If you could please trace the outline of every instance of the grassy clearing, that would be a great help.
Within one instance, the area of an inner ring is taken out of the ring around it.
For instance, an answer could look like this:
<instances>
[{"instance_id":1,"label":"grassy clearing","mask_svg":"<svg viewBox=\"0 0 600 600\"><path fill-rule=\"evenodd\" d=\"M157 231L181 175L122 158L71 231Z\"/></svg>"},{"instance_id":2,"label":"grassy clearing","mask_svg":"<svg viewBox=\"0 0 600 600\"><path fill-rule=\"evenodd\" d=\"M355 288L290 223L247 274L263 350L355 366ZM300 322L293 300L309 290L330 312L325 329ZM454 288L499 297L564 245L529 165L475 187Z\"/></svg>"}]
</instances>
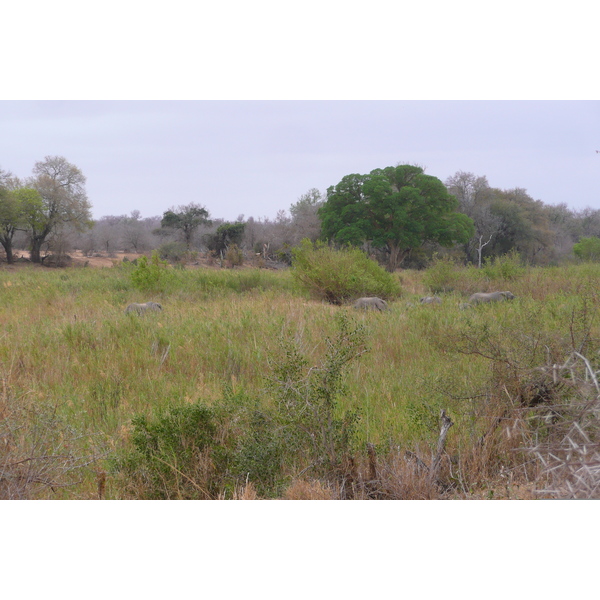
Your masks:
<instances>
[{"instance_id":1,"label":"grassy clearing","mask_svg":"<svg viewBox=\"0 0 600 600\"><path fill-rule=\"evenodd\" d=\"M386 460L387 482L407 466L389 448L415 452L427 463L439 436L439 411L446 410L455 422L447 441L446 474L465 495L493 486L500 467L511 470L513 481L530 481L535 475L515 464L513 448L542 434L529 426L536 415L522 411L526 387L542 384L534 378L546 365L561 364L575 348L596 363L600 347L599 304L596 289L600 268L590 265L509 272L509 279L454 266L442 305L418 305L418 297L434 291L431 282L438 286L445 273L403 272L400 278L405 294L384 313L359 312L314 301L297 289L289 273L247 269L242 271L174 270L165 290L142 293L132 285L129 268L51 270L27 267L0 271L0 317L2 325L0 354L3 406L52 407L57 419L72 432L70 451L82 457L105 456L131 445L132 418L136 415L154 416L174 405L217 404L228 390L268 408L274 401L264 378L271 373L282 335L294 338L311 365L317 365L327 350L325 339L336 335L336 315L344 311L365 329L369 351L350 365L338 403L338 411L358 410L357 448L372 444ZM66 476L73 485L41 488L36 497L124 497L118 479L107 477L103 458L92 465L80 460ZM509 288L517 297L515 301L463 311L457 308L473 292ZM122 313L128 302L160 301L164 312L141 317ZM325 484L295 480L291 489L318 489L322 495ZM413 471L415 497L433 497ZM356 458L358 471L375 467L363 462ZM509 425L514 428L511 441L502 436Z\"/></svg>"}]
</instances>

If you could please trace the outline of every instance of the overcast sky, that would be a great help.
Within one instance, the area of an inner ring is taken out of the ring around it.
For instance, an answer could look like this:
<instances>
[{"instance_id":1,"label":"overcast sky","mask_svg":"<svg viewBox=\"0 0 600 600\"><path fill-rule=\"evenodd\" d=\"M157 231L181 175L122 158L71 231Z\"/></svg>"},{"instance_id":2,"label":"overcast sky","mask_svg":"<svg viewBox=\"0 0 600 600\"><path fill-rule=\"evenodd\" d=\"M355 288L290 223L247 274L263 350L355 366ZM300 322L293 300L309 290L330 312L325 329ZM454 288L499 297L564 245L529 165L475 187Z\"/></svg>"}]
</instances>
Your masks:
<instances>
[{"instance_id":1,"label":"overcast sky","mask_svg":"<svg viewBox=\"0 0 600 600\"><path fill-rule=\"evenodd\" d=\"M566 203L570 208L600 207L600 123L600 101L335 101L0 101L0 166L20 177L29 176L35 163L47 156L61 155L84 171L94 218L140 211L143 217L161 215L168 208L193 202L206 206L212 218L236 219L239 215L274 218L279 210L289 210L289 206L312 187L324 192L348 173L362 173L400 163L418 164L443 181L460 170L487 176L490 186L504 188L524 187L532 197L549 204Z\"/></svg>"}]
</instances>

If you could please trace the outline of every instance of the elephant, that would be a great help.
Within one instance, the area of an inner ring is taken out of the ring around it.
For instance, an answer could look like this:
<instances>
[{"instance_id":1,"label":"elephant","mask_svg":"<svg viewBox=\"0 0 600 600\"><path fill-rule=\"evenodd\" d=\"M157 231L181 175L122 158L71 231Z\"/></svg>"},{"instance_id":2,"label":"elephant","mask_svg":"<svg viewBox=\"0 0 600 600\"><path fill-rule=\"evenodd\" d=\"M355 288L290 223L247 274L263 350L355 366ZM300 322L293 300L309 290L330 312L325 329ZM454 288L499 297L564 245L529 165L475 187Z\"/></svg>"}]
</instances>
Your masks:
<instances>
[{"instance_id":1,"label":"elephant","mask_svg":"<svg viewBox=\"0 0 600 600\"><path fill-rule=\"evenodd\" d=\"M474 304L494 302L514 299L516 297L509 291L496 291L498 292L482 293L475 293L469 297L469 303Z\"/></svg>"},{"instance_id":2,"label":"elephant","mask_svg":"<svg viewBox=\"0 0 600 600\"><path fill-rule=\"evenodd\" d=\"M442 303L442 299L440 297L436 296L430 297L432 296L428 296L420 299L420 303L423 304L440 304Z\"/></svg>"},{"instance_id":3,"label":"elephant","mask_svg":"<svg viewBox=\"0 0 600 600\"><path fill-rule=\"evenodd\" d=\"M125 314L134 313L141 315L148 311L161 311L163 307L159 304L154 302L148 302L144 303L133 303L127 306L125 310Z\"/></svg>"},{"instance_id":4,"label":"elephant","mask_svg":"<svg viewBox=\"0 0 600 600\"><path fill-rule=\"evenodd\" d=\"M362 309L366 310L371 309L382 311L389 309L387 303L383 300L377 297L364 297L359 299L353 304L354 308L358 309Z\"/></svg>"}]
</instances>

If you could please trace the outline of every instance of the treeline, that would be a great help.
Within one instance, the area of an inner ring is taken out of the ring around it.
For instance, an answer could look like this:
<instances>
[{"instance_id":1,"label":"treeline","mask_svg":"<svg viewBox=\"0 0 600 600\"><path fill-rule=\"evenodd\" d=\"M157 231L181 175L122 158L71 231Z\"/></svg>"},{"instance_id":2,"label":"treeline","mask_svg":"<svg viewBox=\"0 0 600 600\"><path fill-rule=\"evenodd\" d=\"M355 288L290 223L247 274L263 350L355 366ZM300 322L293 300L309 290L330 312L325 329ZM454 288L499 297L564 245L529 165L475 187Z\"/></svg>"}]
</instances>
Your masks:
<instances>
[{"instance_id":1,"label":"treeline","mask_svg":"<svg viewBox=\"0 0 600 600\"><path fill-rule=\"evenodd\" d=\"M443 182L425 174L419 167L404 165L376 170L367 175L349 175L323 193L313 188L273 219L240 216L233 222L211 217L209 210L200 204L172 206L161 215L145 217L136 209L128 215L108 216L93 221L85 189L85 178L79 169L61 157L48 157L35 164L31 178L21 180L0 168L0 239L6 261L13 262L15 250L30 250L33 262L41 262L47 255L61 255L77 249L89 256L99 253L113 255L118 252L147 253L158 250L162 258L177 262L193 252L222 257L233 249L239 265L245 258L261 254L265 259L290 263L292 250L303 239L323 239L339 245L357 245L389 268L423 268L436 256L450 256L460 263L482 265L486 260L513 252L529 265L554 265L582 254L572 250L583 239L600 237L600 210L589 208L578 210L570 209L567 204L549 205L534 199L523 188L503 189L491 187L486 177L460 171Z\"/></svg>"}]
</instances>

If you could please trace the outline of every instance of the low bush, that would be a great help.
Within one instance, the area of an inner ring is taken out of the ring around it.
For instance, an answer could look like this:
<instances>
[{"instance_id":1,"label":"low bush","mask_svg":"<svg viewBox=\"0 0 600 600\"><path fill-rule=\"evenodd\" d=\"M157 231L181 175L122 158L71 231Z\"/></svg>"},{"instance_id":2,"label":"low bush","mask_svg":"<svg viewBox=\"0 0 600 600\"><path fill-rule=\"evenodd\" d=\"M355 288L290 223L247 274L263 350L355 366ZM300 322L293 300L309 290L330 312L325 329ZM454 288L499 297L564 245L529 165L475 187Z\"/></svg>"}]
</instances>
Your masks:
<instances>
[{"instance_id":1,"label":"low bush","mask_svg":"<svg viewBox=\"0 0 600 600\"><path fill-rule=\"evenodd\" d=\"M133 432L131 437L134 449L114 461L115 470L125 475L128 488L134 497L146 499L210 499L218 497L219 488L217 475L223 472L223 465L226 461L226 450L217 440L217 424L213 410L199 403L170 407L153 419L139 414L132 419Z\"/></svg>"},{"instance_id":2,"label":"low bush","mask_svg":"<svg viewBox=\"0 0 600 600\"><path fill-rule=\"evenodd\" d=\"M576 257L583 261L589 261L591 262L600 260L600 238L596 237L592 237L584 238L586 237L580 239L578 243L574 244L573 251Z\"/></svg>"},{"instance_id":3,"label":"low bush","mask_svg":"<svg viewBox=\"0 0 600 600\"><path fill-rule=\"evenodd\" d=\"M2 446L0 453L0 499L14 499L18 500L56 498L64 497L65 491L80 484L85 470L101 459L102 452L97 444L92 448L88 438L70 427L58 413L57 408L37 401L31 401L25 394L21 396L5 385L7 381L3 380L4 387L0 402L0 442Z\"/></svg>"},{"instance_id":4,"label":"low bush","mask_svg":"<svg viewBox=\"0 0 600 600\"><path fill-rule=\"evenodd\" d=\"M483 266L479 271L482 276L490 280L497 280L501 279L508 280L514 280L519 278L525 273L525 269L522 264L519 254L515 250L511 253L491 259L486 259Z\"/></svg>"},{"instance_id":5,"label":"low bush","mask_svg":"<svg viewBox=\"0 0 600 600\"><path fill-rule=\"evenodd\" d=\"M148 292L157 292L164 291L172 276L168 269L168 263L160 259L158 252L154 251L149 262L145 255L140 258L137 265L131 273L130 277L134 287L141 291Z\"/></svg>"},{"instance_id":6,"label":"low bush","mask_svg":"<svg viewBox=\"0 0 600 600\"><path fill-rule=\"evenodd\" d=\"M181 263L186 261L189 257L189 253L184 243L180 242L167 242L158 247L158 252L160 259L173 263Z\"/></svg>"},{"instance_id":7,"label":"low bush","mask_svg":"<svg viewBox=\"0 0 600 600\"><path fill-rule=\"evenodd\" d=\"M299 247L293 249L293 263L292 274L296 281L314 297L338 305L362 296L377 296L384 299L393 299L401 294L400 284L394 276L386 271L357 248L348 248L337 250L319 242L314 244L306 238Z\"/></svg>"},{"instance_id":8,"label":"low bush","mask_svg":"<svg viewBox=\"0 0 600 600\"><path fill-rule=\"evenodd\" d=\"M429 291L435 294L451 292L455 290L457 283L461 277L461 273L460 269L451 258L435 258L431 265L424 273L422 281Z\"/></svg>"}]
</instances>

